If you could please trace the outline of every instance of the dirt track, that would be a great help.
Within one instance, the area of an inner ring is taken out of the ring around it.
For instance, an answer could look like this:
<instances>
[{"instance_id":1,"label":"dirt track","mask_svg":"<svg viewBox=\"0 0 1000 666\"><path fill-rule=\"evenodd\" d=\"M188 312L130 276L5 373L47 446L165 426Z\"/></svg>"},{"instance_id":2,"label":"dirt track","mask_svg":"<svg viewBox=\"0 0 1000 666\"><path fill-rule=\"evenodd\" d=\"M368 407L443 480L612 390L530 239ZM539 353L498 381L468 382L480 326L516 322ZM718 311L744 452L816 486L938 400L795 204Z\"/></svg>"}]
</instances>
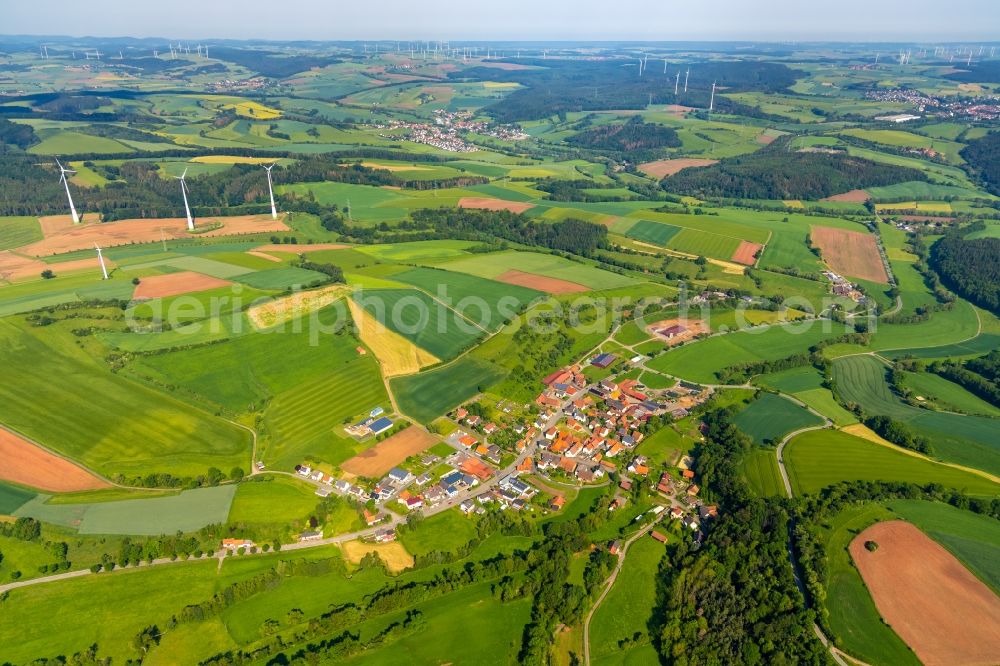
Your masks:
<instances>
[{"instance_id":1,"label":"dirt track","mask_svg":"<svg viewBox=\"0 0 1000 666\"><path fill-rule=\"evenodd\" d=\"M57 456L6 430L0 428L0 479L9 481L51 492L68 492L97 489L111 487L108 483L69 461Z\"/></svg>"},{"instance_id":2,"label":"dirt track","mask_svg":"<svg viewBox=\"0 0 1000 666\"><path fill-rule=\"evenodd\" d=\"M412 426L390 437L341 464L341 469L348 473L367 478L377 478L383 475L410 456L418 454L434 444L438 439L420 427Z\"/></svg>"},{"instance_id":3,"label":"dirt track","mask_svg":"<svg viewBox=\"0 0 1000 666\"><path fill-rule=\"evenodd\" d=\"M888 278L874 236L870 234L829 227L813 226L810 235L813 243L820 249L824 260L834 272L844 276L858 278L882 284L888 284Z\"/></svg>"},{"instance_id":4,"label":"dirt track","mask_svg":"<svg viewBox=\"0 0 1000 666\"><path fill-rule=\"evenodd\" d=\"M1000 652L1000 598L970 572L950 553L911 524L898 520L879 523L863 531L851 542L849 550L883 618L927 666L987 666L998 663ZM878 549L870 553L864 546L868 540L878 544Z\"/></svg>"},{"instance_id":5,"label":"dirt track","mask_svg":"<svg viewBox=\"0 0 1000 666\"><path fill-rule=\"evenodd\" d=\"M525 287L552 294L576 293L590 291L588 287L575 283L555 278L513 270L509 270L493 279L500 282Z\"/></svg>"},{"instance_id":6,"label":"dirt track","mask_svg":"<svg viewBox=\"0 0 1000 666\"><path fill-rule=\"evenodd\" d=\"M493 211L506 210L516 213L522 213L534 207L531 203L519 202L497 199L474 197L464 197L459 200L459 207L463 208L480 209Z\"/></svg>"}]
</instances>

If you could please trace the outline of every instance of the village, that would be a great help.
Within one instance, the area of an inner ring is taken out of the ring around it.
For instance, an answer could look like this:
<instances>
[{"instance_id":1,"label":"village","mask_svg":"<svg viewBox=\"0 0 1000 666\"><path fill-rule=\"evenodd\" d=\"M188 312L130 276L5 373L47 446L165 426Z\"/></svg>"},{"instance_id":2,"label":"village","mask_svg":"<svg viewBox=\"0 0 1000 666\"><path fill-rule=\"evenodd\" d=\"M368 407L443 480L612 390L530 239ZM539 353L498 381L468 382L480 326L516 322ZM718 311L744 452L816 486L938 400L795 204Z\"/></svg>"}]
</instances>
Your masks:
<instances>
[{"instance_id":1,"label":"village","mask_svg":"<svg viewBox=\"0 0 1000 666\"><path fill-rule=\"evenodd\" d=\"M322 463L304 463L295 467L295 475L315 485L318 497L340 496L359 508L365 527L361 539L381 543L396 540L395 527L416 511L426 517L454 508L470 516L492 510L525 512L539 518L562 510L574 490L614 484L615 490L608 510L619 511L640 497L652 503L652 515L678 521L700 538L706 523L717 515L717 508L701 502L690 456L684 455L668 464L656 464L637 451L649 432L651 418L657 426L689 416L691 410L711 397L713 390L683 381L668 389L650 390L635 379L618 377L642 361L642 356L621 360L616 354L596 353L586 361L586 367L571 365L540 379L542 389L530 405L516 405L504 400L488 409L476 399L446 415L451 428L440 443L405 459L377 479L357 477ZM373 437L393 425L378 406L362 420L344 429L357 438ZM300 543L323 539L323 533L311 529L299 535ZM588 370L601 375L613 371L602 379L588 380Z\"/></svg>"},{"instance_id":2,"label":"village","mask_svg":"<svg viewBox=\"0 0 1000 666\"><path fill-rule=\"evenodd\" d=\"M865 99L890 103L901 103L913 106L918 112L947 117L963 116L976 121L988 121L1000 118L1000 100L997 96L968 98L945 98L929 96L918 90L906 88L881 88L865 92ZM902 122L916 120L920 117L908 114L899 114Z\"/></svg>"},{"instance_id":3,"label":"village","mask_svg":"<svg viewBox=\"0 0 1000 666\"><path fill-rule=\"evenodd\" d=\"M476 134L506 141L526 140L529 136L516 126L498 125L472 119L472 114L467 112L452 112L441 110L434 110L434 124L393 120L386 124L376 124L375 128L393 131L406 130L405 140L424 144L451 152L475 152L481 148L463 138L465 134ZM381 137L396 140L401 138L398 133L379 133Z\"/></svg>"}]
</instances>

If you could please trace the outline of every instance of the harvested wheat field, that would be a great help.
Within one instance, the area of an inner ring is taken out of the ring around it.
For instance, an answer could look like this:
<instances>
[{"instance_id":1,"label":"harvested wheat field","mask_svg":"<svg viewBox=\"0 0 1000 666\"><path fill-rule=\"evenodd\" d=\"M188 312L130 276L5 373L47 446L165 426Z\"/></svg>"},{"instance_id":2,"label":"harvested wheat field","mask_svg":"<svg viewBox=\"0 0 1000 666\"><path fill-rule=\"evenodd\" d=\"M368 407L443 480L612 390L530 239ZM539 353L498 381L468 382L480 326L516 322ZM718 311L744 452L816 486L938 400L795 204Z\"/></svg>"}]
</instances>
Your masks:
<instances>
[{"instance_id":1,"label":"harvested wheat field","mask_svg":"<svg viewBox=\"0 0 1000 666\"><path fill-rule=\"evenodd\" d=\"M670 347L692 339L698 335L709 332L709 327L702 319L676 319L662 320L645 326L646 331L655 338L666 342Z\"/></svg>"},{"instance_id":2,"label":"harvested wheat field","mask_svg":"<svg viewBox=\"0 0 1000 666\"><path fill-rule=\"evenodd\" d=\"M506 210L516 213L522 213L534 207L534 205L529 203L511 201L498 199L475 197L464 197L459 200L459 207L464 208L480 209L493 211Z\"/></svg>"},{"instance_id":3,"label":"harvested wheat field","mask_svg":"<svg viewBox=\"0 0 1000 666\"><path fill-rule=\"evenodd\" d=\"M0 428L0 459L3 463L0 467L0 479L17 483L50 492L72 492L110 487L110 484L71 462L47 451L11 432Z\"/></svg>"},{"instance_id":4,"label":"harvested wheat field","mask_svg":"<svg viewBox=\"0 0 1000 666\"><path fill-rule=\"evenodd\" d=\"M152 242L167 239L191 238L185 218L158 218L154 219L134 219L105 223L80 224L57 230L43 240L25 246L18 251L35 256L43 256L93 248L96 243L104 248L129 244ZM221 228L196 235L200 237L212 237L266 232L289 231L283 220L272 220L269 215L252 215L215 218L203 218L196 220L196 226L206 226L218 223L224 224Z\"/></svg>"},{"instance_id":5,"label":"harvested wheat field","mask_svg":"<svg viewBox=\"0 0 1000 666\"><path fill-rule=\"evenodd\" d=\"M388 570L392 573L398 573L414 565L414 558L407 552L402 544L395 541L387 543L371 543L354 540L339 544L345 557L351 564L358 564L367 553L376 553L386 563Z\"/></svg>"},{"instance_id":6,"label":"harvested wheat field","mask_svg":"<svg viewBox=\"0 0 1000 666\"><path fill-rule=\"evenodd\" d=\"M857 189L846 192L821 199L821 201L859 203L863 203L871 198L869 194L865 191L860 189Z\"/></svg>"},{"instance_id":7,"label":"harvested wheat field","mask_svg":"<svg viewBox=\"0 0 1000 666\"><path fill-rule=\"evenodd\" d=\"M828 227L814 226L811 229L811 240L820 249L823 259L832 270L841 275L858 278L882 284L888 284L888 278L874 236L866 233Z\"/></svg>"},{"instance_id":8,"label":"harvested wheat field","mask_svg":"<svg viewBox=\"0 0 1000 666\"><path fill-rule=\"evenodd\" d=\"M318 290L295 293L256 304L247 310L247 316L257 329L266 329L299 317L327 306L339 299L348 292L348 287L341 285L333 285Z\"/></svg>"},{"instance_id":9,"label":"harvested wheat field","mask_svg":"<svg viewBox=\"0 0 1000 666\"><path fill-rule=\"evenodd\" d=\"M745 241L741 241L740 244L730 259L737 263L749 266L753 266L764 246L760 244Z\"/></svg>"},{"instance_id":10,"label":"harvested wheat field","mask_svg":"<svg viewBox=\"0 0 1000 666\"><path fill-rule=\"evenodd\" d=\"M441 362L437 357L425 351L397 333L390 330L378 321L352 299L348 297L347 301L361 340L372 350L379 362L383 376L387 378L393 376L417 373L421 368Z\"/></svg>"},{"instance_id":11,"label":"harvested wheat field","mask_svg":"<svg viewBox=\"0 0 1000 666\"><path fill-rule=\"evenodd\" d=\"M142 278L133 293L133 299L139 300L144 299L160 298L203 291L229 286L231 282L218 278L191 271L179 272Z\"/></svg>"},{"instance_id":12,"label":"harvested wheat field","mask_svg":"<svg viewBox=\"0 0 1000 666\"><path fill-rule=\"evenodd\" d=\"M38 218L41 229L44 237L48 237L61 231L74 226L71 215L65 215L43 216ZM80 216L82 224L98 223L101 217L96 213L85 213Z\"/></svg>"},{"instance_id":13,"label":"harvested wheat field","mask_svg":"<svg viewBox=\"0 0 1000 666\"><path fill-rule=\"evenodd\" d=\"M552 294L576 293L590 291L588 287L575 283L555 278L514 270L510 270L492 279L500 282L525 287Z\"/></svg>"},{"instance_id":14,"label":"harvested wheat field","mask_svg":"<svg viewBox=\"0 0 1000 666\"><path fill-rule=\"evenodd\" d=\"M970 572L949 552L910 523L896 520L879 523L861 532L850 544L849 551L882 617L926 666L987 666L997 664L1000 653L1000 598ZM876 550L870 551L864 546L869 540L877 544Z\"/></svg>"},{"instance_id":15,"label":"harvested wheat field","mask_svg":"<svg viewBox=\"0 0 1000 666\"><path fill-rule=\"evenodd\" d=\"M649 162L639 165L639 169L643 172L652 177L660 179L673 175L685 168L704 167L710 166L717 163L718 160L695 158L679 158L677 159L666 159Z\"/></svg>"},{"instance_id":16,"label":"harvested wheat field","mask_svg":"<svg viewBox=\"0 0 1000 666\"><path fill-rule=\"evenodd\" d=\"M410 427L390 437L346 461L341 466L342 470L356 476L371 478L379 478L410 456L415 455L425 450L437 442L439 439L421 427L411 426Z\"/></svg>"}]
</instances>

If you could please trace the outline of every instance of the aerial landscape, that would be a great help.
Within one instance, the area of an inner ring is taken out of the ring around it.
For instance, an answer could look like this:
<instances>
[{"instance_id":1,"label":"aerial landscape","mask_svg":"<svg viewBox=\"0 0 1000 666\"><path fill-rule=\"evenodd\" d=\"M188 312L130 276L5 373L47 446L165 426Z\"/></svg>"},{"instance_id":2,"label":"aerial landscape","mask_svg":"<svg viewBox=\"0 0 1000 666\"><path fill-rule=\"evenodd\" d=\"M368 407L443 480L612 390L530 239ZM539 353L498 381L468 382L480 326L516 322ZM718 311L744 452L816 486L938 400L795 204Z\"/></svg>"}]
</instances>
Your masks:
<instances>
[{"instance_id":1,"label":"aerial landscape","mask_svg":"<svg viewBox=\"0 0 1000 666\"><path fill-rule=\"evenodd\" d=\"M894 25L887 8L849 0L840 11L873 12L868 26L784 0L786 15L770 24L739 2L677 10L641 0L568 29L543 13L577 11L563 0L468 9L433 0L421 9L397 2L365 10L296 0L277 7L250 0L238 10L179 0L175 15L98 0L85 7L58 0L61 16L28 4L4 9L0 50L0 665L416 664L982 666L1000 665L1000 43L983 31L1000 24L998 9L982 1L954 11L924 2Z\"/></svg>"}]
</instances>

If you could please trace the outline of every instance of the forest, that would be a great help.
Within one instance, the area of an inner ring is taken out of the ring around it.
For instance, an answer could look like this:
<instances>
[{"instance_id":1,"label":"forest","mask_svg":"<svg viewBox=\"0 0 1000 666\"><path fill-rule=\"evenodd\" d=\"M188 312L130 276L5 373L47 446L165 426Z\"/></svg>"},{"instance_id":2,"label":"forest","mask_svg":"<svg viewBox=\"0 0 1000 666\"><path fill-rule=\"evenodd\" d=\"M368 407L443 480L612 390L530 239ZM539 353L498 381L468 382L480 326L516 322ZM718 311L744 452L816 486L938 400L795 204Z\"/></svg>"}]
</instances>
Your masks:
<instances>
[{"instance_id":1,"label":"forest","mask_svg":"<svg viewBox=\"0 0 1000 666\"><path fill-rule=\"evenodd\" d=\"M978 305L995 313L1000 313L1000 263L996 260L1000 255L1000 238L982 238L966 240L963 236L974 229L976 225L965 229L953 229L931 247L929 261L930 265L939 275L945 286Z\"/></svg>"},{"instance_id":2,"label":"forest","mask_svg":"<svg viewBox=\"0 0 1000 666\"><path fill-rule=\"evenodd\" d=\"M910 181L925 181L926 177L920 170L876 163L865 159L839 154L788 151L788 139L782 137L768 147L749 155L727 159L709 167L684 169L663 181L664 187L672 192L702 198L804 199L815 200L860 188L889 185Z\"/></svg>"},{"instance_id":3,"label":"forest","mask_svg":"<svg viewBox=\"0 0 1000 666\"><path fill-rule=\"evenodd\" d=\"M621 153L628 153L628 158L632 161L644 161L646 157L656 155L657 149L680 146L681 142L675 131L671 128L656 124L643 122L638 116L626 123L614 123L595 127L579 133L567 140L572 145L593 150Z\"/></svg>"},{"instance_id":4,"label":"forest","mask_svg":"<svg viewBox=\"0 0 1000 666\"><path fill-rule=\"evenodd\" d=\"M970 142L961 152L962 157L976 170L990 192L996 195L1000 195L1000 132L992 131L985 136Z\"/></svg>"},{"instance_id":5,"label":"forest","mask_svg":"<svg viewBox=\"0 0 1000 666\"><path fill-rule=\"evenodd\" d=\"M779 92L791 86L802 73L779 63L744 61L715 61L686 64L668 63L664 74L662 60L644 63L649 69L639 76L639 61L605 60L592 61L543 59L517 59L516 64L528 65L531 69L502 70L492 67L475 67L451 74L453 78L520 83L523 87L484 109L498 121L507 123L544 118L553 115L581 111L645 108L649 104L667 104L680 103L687 106L708 107L712 81L732 92L754 91ZM687 92L675 95L673 86L677 72L689 69L691 73Z\"/></svg>"}]
</instances>

